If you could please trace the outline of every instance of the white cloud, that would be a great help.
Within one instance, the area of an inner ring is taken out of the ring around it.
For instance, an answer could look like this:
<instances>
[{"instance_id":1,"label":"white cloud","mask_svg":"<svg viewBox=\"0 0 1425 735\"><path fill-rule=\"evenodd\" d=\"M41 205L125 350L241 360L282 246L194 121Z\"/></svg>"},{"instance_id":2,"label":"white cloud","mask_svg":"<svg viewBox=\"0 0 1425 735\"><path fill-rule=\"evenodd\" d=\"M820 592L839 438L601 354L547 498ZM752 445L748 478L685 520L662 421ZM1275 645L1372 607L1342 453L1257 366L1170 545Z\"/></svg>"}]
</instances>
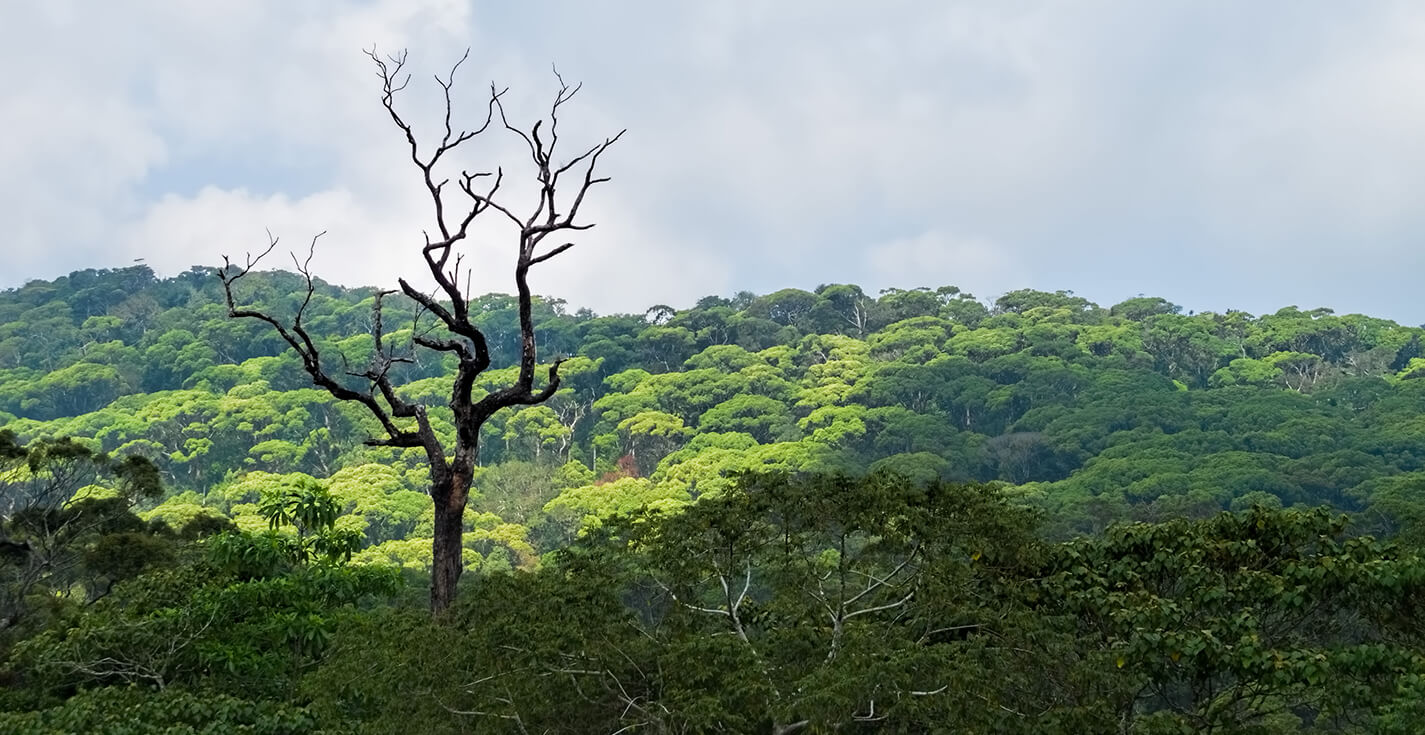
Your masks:
<instances>
[{"instance_id":1,"label":"white cloud","mask_svg":"<svg viewBox=\"0 0 1425 735\"><path fill-rule=\"evenodd\" d=\"M312 262L313 272L328 282L394 287L399 274L420 288L434 288L420 257L421 224L430 222L429 205L414 186L392 186L388 192L356 192L346 189L327 190L296 199L280 194L262 196L243 190L207 188L190 197L166 196L120 238L125 257L140 257L160 272L178 272L194 264L216 262L220 253L241 264L247 254L257 255L267 246L267 230L280 239L279 247L262 263L265 268L292 268L291 251L304 259L312 237L321 232ZM726 261L677 247L677 235L640 229L636 209L610 189L595 187L589 196L582 221L595 223L595 228L575 236L576 247L535 268L531 280L534 291L604 312L640 312L653 302L689 305L711 283L715 292L730 289ZM514 229L492 212L485 213L457 253L463 256L462 278L469 272L475 292L514 292L512 271L516 242Z\"/></svg>"},{"instance_id":2,"label":"white cloud","mask_svg":"<svg viewBox=\"0 0 1425 735\"><path fill-rule=\"evenodd\" d=\"M1300 72L1278 85L1233 90L1204 112L1202 130L1206 168L1204 177L1214 195L1209 202L1221 228L1241 227L1256 235L1297 237L1326 230L1354 240L1355 247L1373 251L1384 243L1375 239L1401 226L1418 227L1422 223L1418 192L1425 179L1425 102L1414 92L1425 85L1425 15L1399 12L1386 15L1367 37L1349 32L1351 41L1324 53L1303 55ZM1314 238L1296 239L1298 248Z\"/></svg>"},{"instance_id":3,"label":"white cloud","mask_svg":"<svg viewBox=\"0 0 1425 735\"><path fill-rule=\"evenodd\" d=\"M315 223L325 223L313 266L320 277L341 282L353 277L366 278L365 283L383 285L389 272L380 262L379 248L383 242L389 247L396 234L390 222L368 215L348 190L330 190L293 200L282 194L262 196L243 191L206 188L191 197L168 196L158 202L122 238L126 256L143 257L150 266L165 273L186 270L190 265L214 263L221 254L242 265L246 254L257 255L268 246L267 230L280 240L280 247L264 263L266 267L291 269L290 250L305 256L310 241L322 231Z\"/></svg>"},{"instance_id":4,"label":"white cloud","mask_svg":"<svg viewBox=\"0 0 1425 735\"><path fill-rule=\"evenodd\" d=\"M976 289L987 287L984 291L964 288L983 298L992 298L1005 291L1024 286L1031 273L1014 262L1005 246L983 238L955 236L939 230L929 230L913 236L875 244L864 251L863 258L870 282L863 284L870 292L889 287L910 288L924 286L931 287L974 284Z\"/></svg>"},{"instance_id":5,"label":"white cloud","mask_svg":"<svg viewBox=\"0 0 1425 735\"><path fill-rule=\"evenodd\" d=\"M1026 285L1110 294L1167 289L1199 295L1202 308L1330 302L1421 322L1408 275L1425 267L1425 217L1414 193L1425 188L1425 104L1412 92L1425 82L1425 8L1407 1L1348 7L1322 1L1211 5L1192 2L1010 3L889 1L879 4L738 1L682 5L647 0L608 6L571 2L517 5L473 0L147 2L118 5L10 4L0 11L0 43L35 72L14 77L0 97L9 135L0 141L0 197L14 213L0 253L0 285L141 258L179 268L260 246L266 226L291 243L330 229L316 263L322 276L355 284L380 282L408 267L429 212L400 140L378 104L375 76L359 49L412 47L411 120L429 126L437 99L429 74L473 48L459 79L461 114L480 116L488 81L511 85L511 111L530 121L552 93L551 63L588 86L564 123L572 144L631 128L606 161L616 180L594 194L596 228L580 246L536 274L536 288L594 308L637 311L650 302L686 303L707 293L865 280L910 287L940 277L983 296ZM501 238L472 248L492 289L508 289ZM1351 252L1392 261L1379 277L1333 264ZM515 161L506 139L468 161Z\"/></svg>"}]
</instances>

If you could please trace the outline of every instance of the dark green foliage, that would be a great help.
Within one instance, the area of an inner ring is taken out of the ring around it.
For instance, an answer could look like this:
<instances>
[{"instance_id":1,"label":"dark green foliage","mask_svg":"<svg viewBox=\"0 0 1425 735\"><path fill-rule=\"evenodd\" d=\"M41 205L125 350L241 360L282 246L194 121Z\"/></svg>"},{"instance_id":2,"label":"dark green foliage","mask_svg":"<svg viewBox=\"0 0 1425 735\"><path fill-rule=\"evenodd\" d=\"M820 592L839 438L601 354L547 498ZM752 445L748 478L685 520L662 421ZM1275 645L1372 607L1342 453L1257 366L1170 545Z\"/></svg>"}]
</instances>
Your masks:
<instances>
[{"instance_id":1,"label":"dark green foliage","mask_svg":"<svg viewBox=\"0 0 1425 735\"><path fill-rule=\"evenodd\" d=\"M731 490L676 512L649 511L609 519L537 572L487 575L446 615L434 620L416 605L392 605L399 583L393 570L324 563L304 566L280 549L249 557L244 568L199 559L119 583L106 597L15 646L3 696L12 714L0 716L7 732L130 732L133 719L174 732L613 732L626 728L665 732L998 732L1003 733L1410 732L1421 709L1425 648L1416 623L1425 594L1425 564L1413 552L1347 533L1345 518L1323 511L1253 509L1203 520L1114 526L1103 534L1055 545L1038 540L1034 515L991 486L913 482L892 473L863 477L746 475ZM208 542L216 562L225 557L226 536Z\"/></svg>"},{"instance_id":2,"label":"dark green foliage","mask_svg":"<svg viewBox=\"0 0 1425 735\"><path fill-rule=\"evenodd\" d=\"M1077 621L1079 650L1119 677L1114 703L1121 717L1141 717L1148 732L1294 732L1314 725L1330 732L1343 723L1364 722L1425 671L1425 649L1414 616L1425 590L1425 564L1416 556L1366 537L1346 536L1346 518L1324 511L1283 511L1258 508L1239 514L1222 514L1206 521L1116 526L1103 535L1059 546L1042 590L1034 592L1047 614L1062 611Z\"/></svg>"},{"instance_id":3,"label":"dark green foliage","mask_svg":"<svg viewBox=\"0 0 1425 735\"><path fill-rule=\"evenodd\" d=\"M174 686L201 687L245 697L289 697L297 676L324 652L337 619L351 606L386 599L396 593L398 576L392 570L373 567L351 568L324 566L290 568L274 565L266 576L243 576L203 562L147 575L120 585L69 625L59 625L17 645L10 664L32 693L58 697L84 687L120 684L140 684L162 689Z\"/></svg>"},{"instance_id":4,"label":"dark green foliage","mask_svg":"<svg viewBox=\"0 0 1425 735\"><path fill-rule=\"evenodd\" d=\"M147 735L158 731L167 735L225 735L232 733L251 735L303 735L316 732L312 717L301 708L279 703L257 702L215 693L196 693L173 689L157 692L138 687L107 687L79 692L60 705L39 711L20 713L0 713L0 731L17 735Z\"/></svg>"},{"instance_id":5,"label":"dark green foliage","mask_svg":"<svg viewBox=\"0 0 1425 735\"><path fill-rule=\"evenodd\" d=\"M100 598L116 583L154 567L163 567L175 561L171 540L148 527L132 510L135 503L162 493L157 469L144 458L130 456L117 460L70 439L40 440L21 447L9 431L0 431L0 537L4 552L0 557L0 651L4 651L16 625L28 630L43 621L31 619L36 609L60 607Z\"/></svg>"},{"instance_id":6,"label":"dark green foliage","mask_svg":"<svg viewBox=\"0 0 1425 735\"><path fill-rule=\"evenodd\" d=\"M337 633L332 656L304 683L320 721L378 733L402 726L437 731L576 733L631 728L665 732L1002 732L1006 733L1409 732L1425 665L1415 620L1425 580L1425 563L1395 547L1345 534L1343 519L1323 511L1253 511L1196 522L1119 526L1098 537L1052 546L1035 540L1032 520L988 487L914 483L884 474L864 479L748 477L738 491L678 513L617 520L561 555L559 565L536 574L487 578L445 622L432 624L416 611L353 619Z\"/></svg>"}]
</instances>

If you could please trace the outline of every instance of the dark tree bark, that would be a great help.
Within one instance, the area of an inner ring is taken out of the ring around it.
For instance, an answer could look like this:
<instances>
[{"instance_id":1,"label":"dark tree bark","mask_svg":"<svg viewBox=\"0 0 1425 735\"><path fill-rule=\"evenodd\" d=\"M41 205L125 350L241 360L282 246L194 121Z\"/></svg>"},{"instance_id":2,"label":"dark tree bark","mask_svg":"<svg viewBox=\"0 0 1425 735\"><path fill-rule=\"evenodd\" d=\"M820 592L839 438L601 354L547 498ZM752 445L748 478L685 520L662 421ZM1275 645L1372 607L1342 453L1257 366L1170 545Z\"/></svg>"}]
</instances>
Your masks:
<instances>
[{"instance_id":1,"label":"dark tree bark","mask_svg":"<svg viewBox=\"0 0 1425 735\"><path fill-rule=\"evenodd\" d=\"M622 131L557 163L559 111L579 92L558 77L559 87L548 116L526 131L509 123L501 99L506 90L490 89L486 118L477 129L458 130L451 125L454 76L469 52L438 83L444 94L443 136L432 146L421 146L413 128L396 109L395 98L411 80L404 70L406 54L384 57L368 51L382 82L382 104L405 140L433 207L433 230L425 230L421 254L437 288L429 294L400 277L399 292L418 304L417 323L423 312L434 316L434 327L416 331L411 344L397 348L385 342L382 323L382 297L396 291L378 292L373 310L374 355L365 370L336 372L324 364L317 343L302 321L314 291L310 248L306 261L293 260L306 281L306 295L290 323L238 303L233 287L278 245L271 236L266 250L237 267L226 258L220 272L230 317L257 319L270 325L299 356L313 383L339 400L361 403L379 422L385 435L366 440L369 445L423 449L428 460L435 521L431 591L431 610L439 614L453 603L462 569L463 513L469 498L481 427L493 414L506 407L543 403L560 388L559 359L550 364L545 385L535 388L537 354L528 278L531 268L573 247L573 242L546 242L551 237L586 230L594 225L576 220L589 190L609 179L595 174L599 157L623 135ZM519 249L514 270L521 342L518 377L512 384L474 399L475 378L492 366L486 337L471 320L469 285L462 289L459 279L462 256L454 251L466 237L473 222L484 214L508 222ZM538 185L537 202L523 215L507 205L501 193L504 171L461 171L455 179L458 194L446 188L452 181L436 171L447 155L479 134L501 129L523 142ZM458 359L450 401L456 430L454 445L447 447L433 431L425 406L400 398L390 374L394 365L412 361L416 348L451 354Z\"/></svg>"}]
</instances>

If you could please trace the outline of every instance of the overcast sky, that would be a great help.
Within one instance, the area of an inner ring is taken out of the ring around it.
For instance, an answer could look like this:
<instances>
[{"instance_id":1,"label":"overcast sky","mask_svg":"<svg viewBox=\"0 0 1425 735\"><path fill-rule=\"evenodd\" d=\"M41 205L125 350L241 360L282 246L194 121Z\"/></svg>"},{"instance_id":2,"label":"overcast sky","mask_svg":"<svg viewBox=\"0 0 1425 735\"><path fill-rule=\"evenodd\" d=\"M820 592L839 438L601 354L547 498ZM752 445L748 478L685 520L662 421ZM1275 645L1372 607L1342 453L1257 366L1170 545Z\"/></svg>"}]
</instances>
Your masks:
<instances>
[{"instance_id":1,"label":"overcast sky","mask_svg":"<svg viewBox=\"0 0 1425 735\"><path fill-rule=\"evenodd\" d=\"M1069 289L1107 306L1142 292L1199 310L1269 312L1287 304L1368 313L1415 325L1425 321L1425 3L1201 0L929 1L465 2L458 0L240 0L93 2L45 1L0 6L0 43L12 61L0 92L0 288L89 267L122 267L142 258L163 276L264 246L266 228L296 248L325 229L313 266L321 277L349 285L393 285L394 274L412 272L430 213L399 136L379 105L378 80L362 48L411 49L412 93L401 99L419 130L434 131L433 78L471 48L457 79L457 121L479 124L489 83L508 86L511 118L531 123L555 92L552 66L585 88L560 119L570 147L629 129L602 166L614 181L594 191L586 212L598 226L534 274L535 289L602 312L689 305L700 296L854 281L868 290L953 284L987 299L1014 288ZM471 247L477 290L509 290L510 233L491 228ZM529 180L505 141L492 140L461 163L475 169L502 162L513 179Z\"/></svg>"}]
</instances>

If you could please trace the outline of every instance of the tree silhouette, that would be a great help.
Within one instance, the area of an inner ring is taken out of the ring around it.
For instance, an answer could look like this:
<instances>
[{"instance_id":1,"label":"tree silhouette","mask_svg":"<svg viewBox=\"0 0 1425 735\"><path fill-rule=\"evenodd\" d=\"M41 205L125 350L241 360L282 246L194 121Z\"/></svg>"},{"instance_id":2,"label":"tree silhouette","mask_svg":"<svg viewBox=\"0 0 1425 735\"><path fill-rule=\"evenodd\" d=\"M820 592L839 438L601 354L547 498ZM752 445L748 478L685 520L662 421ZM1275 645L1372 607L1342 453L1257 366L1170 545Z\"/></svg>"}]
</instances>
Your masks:
<instances>
[{"instance_id":1,"label":"tree silhouette","mask_svg":"<svg viewBox=\"0 0 1425 735\"><path fill-rule=\"evenodd\" d=\"M543 387L535 387L538 359L528 276L531 268L568 250L575 244L562 238L594 226L577 219L590 189L610 179L595 174L600 156L623 135L622 131L561 161L555 158L560 146L559 116L563 107L579 92L581 85L570 86L555 72L559 87L547 116L525 130L510 124L501 98L507 90L490 89L485 120L473 130L452 127L452 92L456 70L468 59L468 51L445 77L435 77L444 97L443 135L433 146L421 146L413 126L397 111L396 98L411 81L405 69L407 54L384 56L368 51L382 81L381 103L404 137L433 209L433 230L425 230L420 252L437 288L429 294L400 277L398 292L418 304L417 325L422 314L434 315L432 327L414 331L409 345L391 345L383 333L382 298L398 291L377 293L372 318L373 356L364 370L336 370L324 364L318 343L302 320L315 292L309 254L304 262L293 257L307 291L290 322L239 303L234 286L278 245L271 235L266 250L237 266L225 257L221 277L230 317L256 319L269 324L298 355L314 384L338 399L362 404L379 423L384 434L367 440L368 445L422 449L427 457L435 518L431 596L432 612L439 613L453 602L462 568L462 516L470 493L481 425L502 408L543 403L560 388L559 359L551 364ZM482 215L511 226L518 250L514 270L518 305L520 348L517 377L510 385L476 397L475 379L492 366L487 336L471 320L469 282L460 286L461 255L455 251ZM462 171L453 179L458 193L449 190L450 179L438 171L449 154L478 135L501 130L517 138L526 150L538 186L537 201L523 213L506 203L504 170ZM457 360L449 405L454 417L455 438L449 446L436 434L423 404L400 397L391 374L393 366L413 361L418 349L453 355Z\"/></svg>"}]
</instances>

